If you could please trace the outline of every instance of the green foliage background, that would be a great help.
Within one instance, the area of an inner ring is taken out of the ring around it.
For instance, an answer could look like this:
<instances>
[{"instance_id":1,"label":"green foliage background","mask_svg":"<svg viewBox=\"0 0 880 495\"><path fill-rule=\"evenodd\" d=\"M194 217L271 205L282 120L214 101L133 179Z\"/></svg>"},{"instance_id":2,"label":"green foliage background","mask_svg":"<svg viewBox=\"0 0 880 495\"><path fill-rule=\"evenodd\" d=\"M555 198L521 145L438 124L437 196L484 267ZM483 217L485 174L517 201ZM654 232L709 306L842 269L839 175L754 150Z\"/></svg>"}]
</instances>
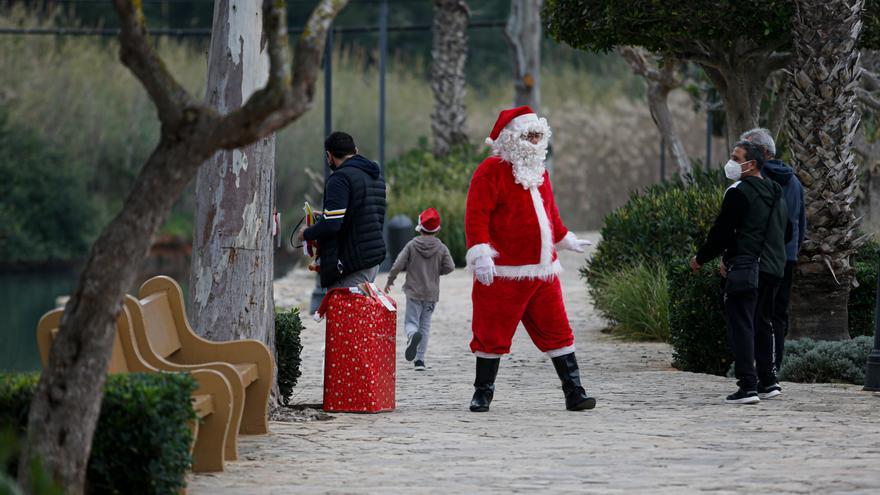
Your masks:
<instances>
[{"instance_id":1,"label":"green foliage background","mask_svg":"<svg viewBox=\"0 0 880 495\"><path fill-rule=\"evenodd\" d=\"M292 308L287 311L276 311L275 318L275 336L276 362L278 369L277 381L284 405L288 405L294 388L301 374L301 354L303 347L301 341L301 333L303 329L299 308Z\"/></svg>"}]
</instances>

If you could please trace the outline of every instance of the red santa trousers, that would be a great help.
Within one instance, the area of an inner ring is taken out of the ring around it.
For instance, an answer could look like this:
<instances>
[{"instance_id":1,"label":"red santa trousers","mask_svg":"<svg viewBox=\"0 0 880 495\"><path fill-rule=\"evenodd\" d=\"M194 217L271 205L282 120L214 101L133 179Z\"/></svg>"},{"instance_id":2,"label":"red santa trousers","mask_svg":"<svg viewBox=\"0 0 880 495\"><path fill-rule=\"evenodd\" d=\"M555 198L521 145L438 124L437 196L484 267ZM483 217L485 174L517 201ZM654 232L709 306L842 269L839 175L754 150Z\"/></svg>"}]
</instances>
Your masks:
<instances>
[{"instance_id":1,"label":"red santa trousers","mask_svg":"<svg viewBox=\"0 0 880 495\"><path fill-rule=\"evenodd\" d=\"M470 345L472 352L501 355L509 353L512 339L521 320L534 343L543 353L573 346L573 333L565 310L559 278L554 276L552 280L533 279L519 280L496 278L492 284L487 286L475 280L472 293L473 311L473 338Z\"/></svg>"}]
</instances>

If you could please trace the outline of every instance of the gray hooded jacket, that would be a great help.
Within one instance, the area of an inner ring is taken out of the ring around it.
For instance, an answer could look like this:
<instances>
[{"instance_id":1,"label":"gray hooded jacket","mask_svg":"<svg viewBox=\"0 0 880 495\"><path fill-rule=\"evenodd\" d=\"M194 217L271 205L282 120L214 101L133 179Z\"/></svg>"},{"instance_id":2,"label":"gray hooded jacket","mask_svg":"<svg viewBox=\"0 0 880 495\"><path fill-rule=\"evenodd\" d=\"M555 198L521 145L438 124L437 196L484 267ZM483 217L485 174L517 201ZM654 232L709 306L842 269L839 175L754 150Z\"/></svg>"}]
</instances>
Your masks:
<instances>
[{"instance_id":1,"label":"gray hooded jacket","mask_svg":"<svg viewBox=\"0 0 880 495\"><path fill-rule=\"evenodd\" d=\"M439 276L451 273L454 269L454 262L448 249L439 239L433 236L419 236L409 241L396 259L389 273L387 285L391 286L401 271L407 271L406 279L403 289L407 297L417 300L435 302L439 300Z\"/></svg>"}]
</instances>

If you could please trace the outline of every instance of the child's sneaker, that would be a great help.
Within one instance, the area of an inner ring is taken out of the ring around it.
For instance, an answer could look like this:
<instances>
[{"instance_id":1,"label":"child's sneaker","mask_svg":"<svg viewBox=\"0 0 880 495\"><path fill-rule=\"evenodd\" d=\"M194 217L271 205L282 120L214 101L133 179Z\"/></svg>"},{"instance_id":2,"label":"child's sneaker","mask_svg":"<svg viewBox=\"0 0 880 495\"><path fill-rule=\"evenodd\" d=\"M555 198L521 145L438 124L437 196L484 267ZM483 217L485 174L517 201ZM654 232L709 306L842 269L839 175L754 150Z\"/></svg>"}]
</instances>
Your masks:
<instances>
[{"instance_id":1,"label":"child's sneaker","mask_svg":"<svg viewBox=\"0 0 880 495\"><path fill-rule=\"evenodd\" d=\"M426 370L426 367L424 362L420 360L416 360L414 363L414 369L417 371L422 371Z\"/></svg>"},{"instance_id":2,"label":"child's sneaker","mask_svg":"<svg viewBox=\"0 0 880 495\"><path fill-rule=\"evenodd\" d=\"M416 332L409 337L407 347L405 351L405 359L408 361L412 361L415 357L417 353L417 349L422 337L421 332Z\"/></svg>"}]
</instances>

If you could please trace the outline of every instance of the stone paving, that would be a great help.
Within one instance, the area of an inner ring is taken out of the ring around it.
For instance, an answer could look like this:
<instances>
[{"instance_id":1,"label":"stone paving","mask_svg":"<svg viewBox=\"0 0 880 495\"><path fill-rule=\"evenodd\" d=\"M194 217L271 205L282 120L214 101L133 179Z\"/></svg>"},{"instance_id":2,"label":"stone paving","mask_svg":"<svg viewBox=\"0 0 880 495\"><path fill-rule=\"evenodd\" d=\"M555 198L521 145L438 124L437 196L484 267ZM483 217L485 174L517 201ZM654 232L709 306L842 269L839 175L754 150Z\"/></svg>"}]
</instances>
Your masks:
<instances>
[{"instance_id":1,"label":"stone paving","mask_svg":"<svg viewBox=\"0 0 880 495\"><path fill-rule=\"evenodd\" d=\"M269 436L244 436L240 441L240 461L228 463L226 472L190 476L189 494L500 493L685 493L708 491L727 493L880 493L880 396L849 385L784 384L784 396L752 406L725 406L722 398L735 387L731 379L672 370L668 345L621 343L600 332L604 323L593 311L577 270L584 257L564 252L562 281L584 380L599 402L595 411L565 412L561 390L549 359L534 348L522 327L517 334L512 354L502 359L492 411L477 415L466 410L472 391L474 360L467 347L470 335L470 278L461 269L441 280L441 299L435 315L425 372L416 372L402 356L405 343L401 324L398 339L397 411L383 414L332 414L332 419L301 422L272 422ZM304 335L303 374L293 401L304 405L321 403L323 326L308 319ZM280 303L307 303L314 281L306 272L296 271L275 285ZM404 308L399 285L393 294Z\"/></svg>"}]
</instances>

